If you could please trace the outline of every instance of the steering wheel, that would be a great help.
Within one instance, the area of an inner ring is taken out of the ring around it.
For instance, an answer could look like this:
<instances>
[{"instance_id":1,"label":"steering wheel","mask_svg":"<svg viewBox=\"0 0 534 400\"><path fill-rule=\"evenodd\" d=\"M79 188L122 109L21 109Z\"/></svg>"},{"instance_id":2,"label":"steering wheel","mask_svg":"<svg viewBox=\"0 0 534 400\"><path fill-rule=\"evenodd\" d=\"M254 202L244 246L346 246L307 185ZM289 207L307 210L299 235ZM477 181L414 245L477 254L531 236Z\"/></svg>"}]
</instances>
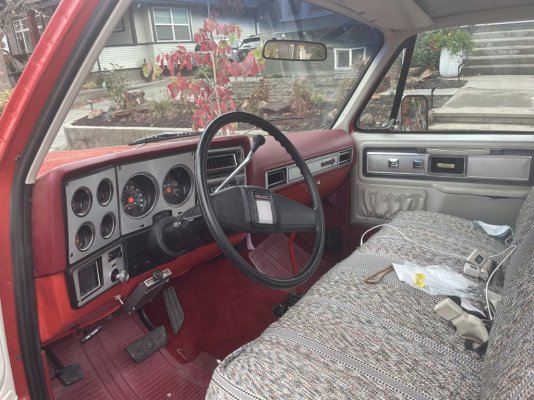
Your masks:
<instances>
[{"instance_id":1,"label":"steering wheel","mask_svg":"<svg viewBox=\"0 0 534 400\"><path fill-rule=\"evenodd\" d=\"M196 185L201 208L207 225L213 237L227 258L244 274L253 281L268 287L278 289L287 289L295 287L303 283L313 275L322 257L324 247L325 233L324 216L320 196L312 175L308 167L294 146L281 131L269 122L255 115L243 112L231 112L222 115L213 120L203 133L196 152L195 163L195 172ZM249 186L238 186L225 189L210 195L207 184L207 160L210 143L219 130L228 124L237 122L247 123L263 130L273 137L289 154L300 170L312 198L312 207L308 207L265 188ZM294 232L315 232L315 237L313 251L307 263L297 274L287 278L276 278L265 275L251 265L240 255L229 241L224 230L236 232L259 233L264 234Z\"/></svg>"}]
</instances>

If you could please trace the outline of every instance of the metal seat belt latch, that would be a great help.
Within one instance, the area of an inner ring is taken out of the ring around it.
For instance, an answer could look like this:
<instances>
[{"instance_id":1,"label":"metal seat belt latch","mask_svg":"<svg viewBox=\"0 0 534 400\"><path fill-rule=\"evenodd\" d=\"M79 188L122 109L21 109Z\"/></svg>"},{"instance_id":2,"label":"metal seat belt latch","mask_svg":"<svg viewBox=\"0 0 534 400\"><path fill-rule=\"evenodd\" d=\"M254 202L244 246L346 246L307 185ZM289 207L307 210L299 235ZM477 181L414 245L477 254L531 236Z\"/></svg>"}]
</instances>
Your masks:
<instances>
[{"instance_id":1,"label":"metal seat belt latch","mask_svg":"<svg viewBox=\"0 0 534 400\"><path fill-rule=\"evenodd\" d=\"M478 346L483 345L489 340L489 335L487 327L481 319L473 315L466 313L463 309L450 299L448 298L439 302L434 309L439 316L451 322L455 327L459 335L466 340L470 340L477 344Z\"/></svg>"}]
</instances>

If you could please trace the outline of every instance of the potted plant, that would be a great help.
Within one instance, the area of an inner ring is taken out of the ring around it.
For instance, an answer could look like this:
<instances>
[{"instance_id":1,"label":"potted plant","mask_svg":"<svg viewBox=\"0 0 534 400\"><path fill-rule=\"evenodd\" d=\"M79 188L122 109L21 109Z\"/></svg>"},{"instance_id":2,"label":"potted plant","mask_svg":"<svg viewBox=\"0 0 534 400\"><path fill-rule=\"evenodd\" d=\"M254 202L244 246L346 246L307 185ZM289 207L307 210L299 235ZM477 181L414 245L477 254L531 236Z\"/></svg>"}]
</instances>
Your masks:
<instances>
[{"instance_id":1,"label":"potted plant","mask_svg":"<svg viewBox=\"0 0 534 400\"><path fill-rule=\"evenodd\" d=\"M458 77L458 69L462 61L463 52L470 50L473 48L474 43L469 32L461 28L451 28L449 29L437 30L431 35L430 45L434 51L441 51L439 67L440 76L446 78Z\"/></svg>"}]
</instances>

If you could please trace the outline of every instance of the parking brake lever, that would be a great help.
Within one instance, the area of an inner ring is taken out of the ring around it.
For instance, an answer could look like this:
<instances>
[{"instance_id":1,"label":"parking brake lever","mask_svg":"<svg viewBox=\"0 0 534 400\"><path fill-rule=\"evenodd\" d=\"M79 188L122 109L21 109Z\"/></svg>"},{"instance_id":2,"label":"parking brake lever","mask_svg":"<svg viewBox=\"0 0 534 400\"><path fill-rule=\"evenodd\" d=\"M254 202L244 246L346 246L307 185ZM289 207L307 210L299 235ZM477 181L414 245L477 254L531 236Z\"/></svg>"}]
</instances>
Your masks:
<instances>
[{"instance_id":1,"label":"parking brake lever","mask_svg":"<svg viewBox=\"0 0 534 400\"><path fill-rule=\"evenodd\" d=\"M254 136L252 145L250 151L247 156L242 162L223 182L214 190L213 194L218 192L242 170L246 167L251 160L254 154L258 149L261 146L265 143L265 137L259 134Z\"/></svg>"}]
</instances>

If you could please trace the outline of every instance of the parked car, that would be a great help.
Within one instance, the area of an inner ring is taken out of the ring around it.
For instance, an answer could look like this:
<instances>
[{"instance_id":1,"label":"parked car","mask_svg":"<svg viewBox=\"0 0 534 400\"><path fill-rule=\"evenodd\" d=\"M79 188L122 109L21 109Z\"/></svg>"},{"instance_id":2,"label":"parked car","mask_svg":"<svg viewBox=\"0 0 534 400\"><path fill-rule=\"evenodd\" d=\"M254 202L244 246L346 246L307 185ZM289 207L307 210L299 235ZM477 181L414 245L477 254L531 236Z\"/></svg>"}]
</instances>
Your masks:
<instances>
[{"instance_id":1,"label":"parked car","mask_svg":"<svg viewBox=\"0 0 534 400\"><path fill-rule=\"evenodd\" d=\"M534 174L532 37L534 4L521 0L428 2L424 0L335 2L219 2L63 0L52 15L0 119L0 255L2 399L368 399L534 399L534 191ZM436 72L449 28L465 37L460 78L444 79ZM131 70L139 77L139 62L163 57L173 75L164 81L130 82ZM18 42L36 39L38 13L25 10L12 30ZM294 38L264 41L261 54L232 60L232 47L217 36L241 40L241 56L260 45L259 37ZM89 86L108 64L123 64L106 73L106 90Z\"/></svg>"},{"instance_id":2,"label":"parked car","mask_svg":"<svg viewBox=\"0 0 534 400\"><path fill-rule=\"evenodd\" d=\"M261 46L261 39L259 36L253 35L254 36L250 36L247 38L243 39L242 43L241 43L236 51L238 61L243 61L250 51L254 50L259 47Z\"/></svg>"}]
</instances>

